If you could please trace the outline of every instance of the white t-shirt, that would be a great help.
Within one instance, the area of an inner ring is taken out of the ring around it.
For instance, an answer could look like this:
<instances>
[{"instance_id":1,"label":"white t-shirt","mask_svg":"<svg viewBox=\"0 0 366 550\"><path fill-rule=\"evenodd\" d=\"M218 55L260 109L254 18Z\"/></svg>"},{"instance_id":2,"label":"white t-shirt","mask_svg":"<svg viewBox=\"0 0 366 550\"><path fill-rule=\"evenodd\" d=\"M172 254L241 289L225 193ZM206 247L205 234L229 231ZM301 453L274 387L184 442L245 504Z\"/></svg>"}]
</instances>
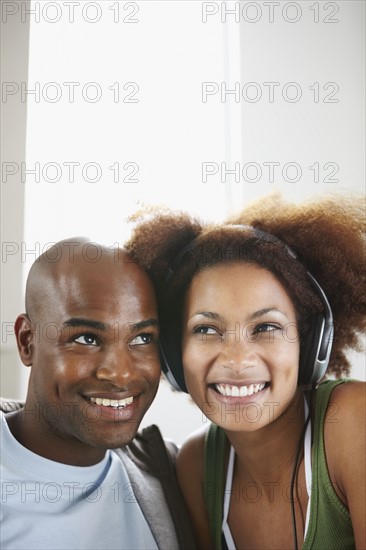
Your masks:
<instances>
[{"instance_id":1,"label":"white t-shirt","mask_svg":"<svg viewBox=\"0 0 366 550\"><path fill-rule=\"evenodd\" d=\"M134 495L134 491L142 489L137 487L132 487L122 462L114 451L107 451L103 460L95 465L87 467L71 466L49 460L34 453L22 446L11 434L4 414L0 412L1 457L0 544L1 550L109 550L136 549L157 550L157 545L148 524Z\"/></svg>"}]
</instances>

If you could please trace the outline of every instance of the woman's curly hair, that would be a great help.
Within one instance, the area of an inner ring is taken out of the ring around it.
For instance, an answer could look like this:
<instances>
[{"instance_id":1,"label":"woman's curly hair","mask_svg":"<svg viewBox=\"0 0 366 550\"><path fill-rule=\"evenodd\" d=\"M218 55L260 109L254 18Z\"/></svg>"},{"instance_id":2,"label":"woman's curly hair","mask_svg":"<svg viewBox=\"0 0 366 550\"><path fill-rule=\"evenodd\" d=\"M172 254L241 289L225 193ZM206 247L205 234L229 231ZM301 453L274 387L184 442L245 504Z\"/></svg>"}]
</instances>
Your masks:
<instances>
[{"instance_id":1,"label":"woman's curly hair","mask_svg":"<svg viewBox=\"0 0 366 550\"><path fill-rule=\"evenodd\" d=\"M288 203L277 195L263 198L219 224L205 223L185 213L159 209L150 211L149 216L141 216L126 246L127 252L146 269L154 284L158 295L159 312L164 324L176 324L179 336L185 294L194 275L204 268L221 263L246 262L255 263L269 270L281 281L294 303L298 318L300 334L305 334L315 313L320 312L323 306L308 276L307 270L313 275L325 291L333 312L334 336L332 352L327 374L336 376L349 375L350 366L346 353L348 349L361 350L360 336L365 331L365 200L361 197L337 195L323 197L299 204ZM291 257L291 250L297 255L297 261ZM267 234L272 235L278 239L271 239Z\"/></svg>"}]
</instances>

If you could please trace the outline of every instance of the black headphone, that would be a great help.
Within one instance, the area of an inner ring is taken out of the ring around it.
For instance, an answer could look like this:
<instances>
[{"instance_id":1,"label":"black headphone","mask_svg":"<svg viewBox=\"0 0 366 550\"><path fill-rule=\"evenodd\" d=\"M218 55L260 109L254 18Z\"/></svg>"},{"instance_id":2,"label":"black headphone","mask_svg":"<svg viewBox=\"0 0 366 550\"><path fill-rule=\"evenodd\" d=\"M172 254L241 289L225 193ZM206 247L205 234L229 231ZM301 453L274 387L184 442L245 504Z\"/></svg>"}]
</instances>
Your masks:
<instances>
[{"instance_id":1,"label":"black headphone","mask_svg":"<svg viewBox=\"0 0 366 550\"><path fill-rule=\"evenodd\" d=\"M333 317L331 308L323 289L308 270L307 275L323 305L324 311L320 313L315 314L308 332L305 336L301 349L298 384L315 386L323 377L328 367L333 340ZM161 326L160 351L163 372L170 383L176 390L188 393L184 378L182 361L180 336L171 323L161 319ZM289 246L273 235L252 226L236 225L228 225L224 228L235 228L243 230L251 230L261 241L277 243L283 245L291 258L298 260L297 256ZM181 250L174 260L166 278L166 282L168 285L187 253L195 249L197 244L195 238Z\"/></svg>"}]
</instances>

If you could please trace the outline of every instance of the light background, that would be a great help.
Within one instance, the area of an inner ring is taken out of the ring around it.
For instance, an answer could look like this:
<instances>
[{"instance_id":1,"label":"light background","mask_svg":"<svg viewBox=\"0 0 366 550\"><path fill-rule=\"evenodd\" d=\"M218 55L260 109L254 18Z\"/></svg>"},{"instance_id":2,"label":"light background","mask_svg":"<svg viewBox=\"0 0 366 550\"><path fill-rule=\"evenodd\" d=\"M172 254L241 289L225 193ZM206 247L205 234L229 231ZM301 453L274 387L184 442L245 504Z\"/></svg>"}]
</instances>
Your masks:
<instances>
[{"instance_id":1,"label":"light background","mask_svg":"<svg viewBox=\"0 0 366 550\"><path fill-rule=\"evenodd\" d=\"M128 237L127 217L144 205L161 204L189 211L205 219L219 220L255 199L277 190L292 201L332 191L365 193L365 58L365 3L361 1L238 2L158 1L120 2L45 2L2 2L2 15L2 195L2 395L24 398L28 373L17 358L11 325L17 314L23 310L25 278L32 262L51 242L79 234L109 245L122 242ZM187 397L174 392L163 382L156 401L144 419L144 424L158 423L165 436L180 442L188 433L206 421ZM354 355L354 377L365 379L364 355Z\"/></svg>"}]
</instances>

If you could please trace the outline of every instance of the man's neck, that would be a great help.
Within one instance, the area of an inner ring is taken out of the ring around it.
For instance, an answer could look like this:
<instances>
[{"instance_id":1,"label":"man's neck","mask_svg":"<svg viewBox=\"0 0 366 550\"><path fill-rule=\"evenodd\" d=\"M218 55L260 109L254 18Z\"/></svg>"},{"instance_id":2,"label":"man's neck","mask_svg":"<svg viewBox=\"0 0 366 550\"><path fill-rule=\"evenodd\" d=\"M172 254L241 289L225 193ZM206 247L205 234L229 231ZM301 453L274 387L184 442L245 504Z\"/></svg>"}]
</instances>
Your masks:
<instances>
[{"instance_id":1,"label":"man's neck","mask_svg":"<svg viewBox=\"0 0 366 550\"><path fill-rule=\"evenodd\" d=\"M42 432L34 426L32 422L28 421L23 409L6 415L7 424L13 436L19 443L32 452L47 459L64 464L76 466L91 466L103 460L106 450L85 445L81 442L71 438L62 440L50 431Z\"/></svg>"}]
</instances>

